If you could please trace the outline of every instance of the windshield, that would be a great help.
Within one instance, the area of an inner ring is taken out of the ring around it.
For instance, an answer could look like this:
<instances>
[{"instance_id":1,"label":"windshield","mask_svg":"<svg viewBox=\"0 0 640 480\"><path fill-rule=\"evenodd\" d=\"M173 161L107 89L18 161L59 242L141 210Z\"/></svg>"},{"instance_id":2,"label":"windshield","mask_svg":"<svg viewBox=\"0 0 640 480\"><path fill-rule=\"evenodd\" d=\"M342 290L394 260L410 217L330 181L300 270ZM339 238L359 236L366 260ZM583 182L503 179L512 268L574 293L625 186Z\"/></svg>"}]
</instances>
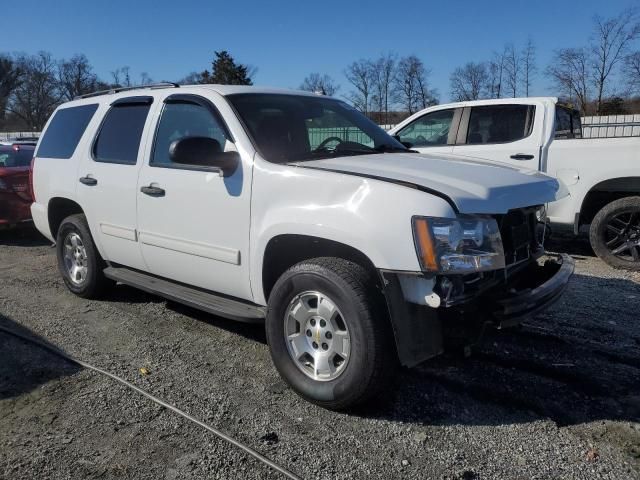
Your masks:
<instances>
[{"instance_id":1,"label":"windshield","mask_svg":"<svg viewBox=\"0 0 640 480\"><path fill-rule=\"evenodd\" d=\"M280 163L327 158L350 155L375 154L396 151L407 151L406 148L365 116L344 102L326 97L280 94L234 94L227 97L242 119L262 156L271 162Z\"/></svg>"},{"instance_id":2,"label":"windshield","mask_svg":"<svg viewBox=\"0 0 640 480\"><path fill-rule=\"evenodd\" d=\"M24 167L29 166L33 157L34 149L33 147L25 147L3 146L0 149L0 168L5 167Z\"/></svg>"}]
</instances>

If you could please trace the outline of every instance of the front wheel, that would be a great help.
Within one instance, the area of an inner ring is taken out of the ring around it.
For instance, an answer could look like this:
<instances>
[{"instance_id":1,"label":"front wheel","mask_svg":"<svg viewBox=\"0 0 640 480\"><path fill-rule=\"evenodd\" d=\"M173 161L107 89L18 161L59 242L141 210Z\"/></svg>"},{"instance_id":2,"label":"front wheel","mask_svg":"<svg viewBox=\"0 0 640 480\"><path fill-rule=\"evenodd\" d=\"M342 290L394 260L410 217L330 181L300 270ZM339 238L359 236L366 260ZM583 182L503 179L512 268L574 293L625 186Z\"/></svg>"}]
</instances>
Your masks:
<instances>
[{"instance_id":1,"label":"front wheel","mask_svg":"<svg viewBox=\"0 0 640 480\"><path fill-rule=\"evenodd\" d=\"M614 268L619 268L636 271L640 271L640 196L623 198L609 203L598 212L591 223L590 232L590 243L597 256Z\"/></svg>"},{"instance_id":2,"label":"front wheel","mask_svg":"<svg viewBox=\"0 0 640 480\"><path fill-rule=\"evenodd\" d=\"M273 361L280 374L298 394L310 401L326 408L341 410L363 403L384 389L396 363L391 331L374 281L365 269L355 263L336 258L324 257L302 262L287 270L276 283L270 295L266 331Z\"/></svg>"}]
</instances>

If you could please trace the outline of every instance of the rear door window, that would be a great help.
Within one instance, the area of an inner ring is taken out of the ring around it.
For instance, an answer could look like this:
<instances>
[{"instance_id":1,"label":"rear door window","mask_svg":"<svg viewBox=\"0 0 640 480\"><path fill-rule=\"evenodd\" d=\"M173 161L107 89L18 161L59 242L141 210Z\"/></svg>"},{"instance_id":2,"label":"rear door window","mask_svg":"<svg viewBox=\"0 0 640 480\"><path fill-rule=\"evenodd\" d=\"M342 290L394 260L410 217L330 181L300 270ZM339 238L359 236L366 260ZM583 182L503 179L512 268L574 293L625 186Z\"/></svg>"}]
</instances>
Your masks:
<instances>
[{"instance_id":1,"label":"rear door window","mask_svg":"<svg viewBox=\"0 0 640 480\"><path fill-rule=\"evenodd\" d=\"M491 105L487 106L472 107L470 115L466 141L467 145L506 143L520 140L530 135L533 122L535 107L531 105Z\"/></svg>"},{"instance_id":2,"label":"rear door window","mask_svg":"<svg viewBox=\"0 0 640 480\"><path fill-rule=\"evenodd\" d=\"M94 144L93 150L94 160L100 162L135 165L137 161L139 148L144 127L150 107L150 103L125 103L113 105L106 115Z\"/></svg>"},{"instance_id":3,"label":"rear door window","mask_svg":"<svg viewBox=\"0 0 640 480\"><path fill-rule=\"evenodd\" d=\"M68 159L72 157L75 150L90 121L98 107L98 104L76 106L57 110L47 128L38 148L37 156L47 158Z\"/></svg>"}]
</instances>

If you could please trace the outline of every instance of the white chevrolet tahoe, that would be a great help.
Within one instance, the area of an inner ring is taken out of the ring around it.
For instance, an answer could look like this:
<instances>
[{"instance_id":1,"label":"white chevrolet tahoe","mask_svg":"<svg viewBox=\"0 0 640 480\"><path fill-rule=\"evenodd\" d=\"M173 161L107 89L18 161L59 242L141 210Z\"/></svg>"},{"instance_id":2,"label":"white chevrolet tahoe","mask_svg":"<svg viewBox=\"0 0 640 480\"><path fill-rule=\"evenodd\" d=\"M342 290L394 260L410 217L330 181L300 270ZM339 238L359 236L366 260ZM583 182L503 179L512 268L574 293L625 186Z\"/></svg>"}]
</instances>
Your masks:
<instances>
[{"instance_id":1,"label":"white chevrolet tahoe","mask_svg":"<svg viewBox=\"0 0 640 480\"><path fill-rule=\"evenodd\" d=\"M48 121L34 158L32 215L37 228L57 245L58 268L69 290L82 297L95 298L116 281L234 320L264 322L273 360L282 377L302 396L327 408L342 409L364 401L381 390L398 363L410 367L443 351L445 332L459 333L490 322L496 326L511 325L547 306L561 295L573 271L573 262L567 255L545 260L536 229L542 206L563 196L558 180L539 173L448 157L419 155L410 151L353 108L339 100L307 93L234 86L160 86L99 92L61 105Z\"/></svg>"},{"instance_id":2,"label":"white chevrolet tahoe","mask_svg":"<svg viewBox=\"0 0 640 480\"><path fill-rule=\"evenodd\" d=\"M519 167L539 170L560 179L568 188L570 195L548 206L548 219L555 229L572 229L577 236L581 227L590 225L589 234L591 245L598 256L613 267L640 271L640 137L583 139L579 112L559 103L557 98L545 97L471 101L430 107L417 113L392 129L389 133L411 148L423 153L439 154L446 153L503 162Z\"/></svg>"}]
</instances>

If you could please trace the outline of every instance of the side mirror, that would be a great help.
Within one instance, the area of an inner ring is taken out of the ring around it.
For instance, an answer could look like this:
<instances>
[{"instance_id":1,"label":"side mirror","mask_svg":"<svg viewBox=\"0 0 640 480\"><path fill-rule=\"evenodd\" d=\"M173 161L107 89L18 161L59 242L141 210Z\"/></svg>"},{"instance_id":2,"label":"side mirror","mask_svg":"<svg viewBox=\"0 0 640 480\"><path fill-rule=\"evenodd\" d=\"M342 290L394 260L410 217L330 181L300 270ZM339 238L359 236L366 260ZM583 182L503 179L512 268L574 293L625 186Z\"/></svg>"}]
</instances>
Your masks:
<instances>
[{"instance_id":1,"label":"side mirror","mask_svg":"<svg viewBox=\"0 0 640 480\"><path fill-rule=\"evenodd\" d=\"M392 136L394 137L393 138L399 142L404 146L409 149L413 148L413 144L409 142L403 142L401 139L400 135L396 134Z\"/></svg>"},{"instance_id":2,"label":"side mirror","mask_svg":"<svg viewBox=\"0 0 640 480\"><path fill-rule=\"evenodd\" d=\"M169 156L172 162L176 164L197 167L207 167L212 170L217 171L223 176L230 176L236 169L240 160L239 154L235 151L223 152L220 144L217 140L207 137L185 137L174 141L170 144L169 151Z\"/></svg>"}]
</instances>

